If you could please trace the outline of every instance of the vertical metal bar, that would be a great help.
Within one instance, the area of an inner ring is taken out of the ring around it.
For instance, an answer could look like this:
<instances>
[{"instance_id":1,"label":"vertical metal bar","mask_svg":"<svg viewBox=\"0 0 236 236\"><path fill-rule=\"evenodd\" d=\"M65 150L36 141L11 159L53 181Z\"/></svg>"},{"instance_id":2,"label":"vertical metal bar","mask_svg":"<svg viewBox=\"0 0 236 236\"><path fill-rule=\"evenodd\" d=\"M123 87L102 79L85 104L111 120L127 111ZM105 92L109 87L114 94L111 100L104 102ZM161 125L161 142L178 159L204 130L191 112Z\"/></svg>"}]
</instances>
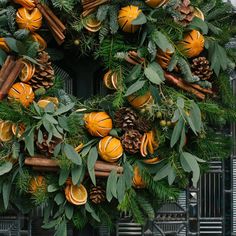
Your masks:
<instances>
[{"instance_id":1,"label":"vertical metal bar","mask_svg":"<svg viewBox=\"0 0 236 236\"><path fill-rule=\"evenodd\" d=\"M217 206L216 201L216 197L215 199L216 193L216 173L212 174L214 175L213 186L214 191L214 195L213 204L214 212L213 216L216 217L216 204Z\"/></svg>"},{"instance_id":2,"label":"vertical metal bar","mask_svg":"<svg viewBox=\"0 0 236 236\"><path fill-rule=\"evenodd\" d=\"M211 202L212 204L211 197L212 197L211 194L212 190L211 192L212 185L211 187L211 175L213 174L209 173L208 176L208 187L209 191L208 202L209 209L208 216L211 217L212 209L212 207Z\"/></svg>"},{"instance_id":3,"label":"vertical metal bar","mask_svg":"<svg viewBox=\"0 0 236 236\"><path fill-rule=\"evenodd\" d=\"M203 201L204 207L204 218L206 215L207 210L206 207L206 199L207 193L206 178L206 174L204 174L204 203Z\"/></svg>"}]
</instances>

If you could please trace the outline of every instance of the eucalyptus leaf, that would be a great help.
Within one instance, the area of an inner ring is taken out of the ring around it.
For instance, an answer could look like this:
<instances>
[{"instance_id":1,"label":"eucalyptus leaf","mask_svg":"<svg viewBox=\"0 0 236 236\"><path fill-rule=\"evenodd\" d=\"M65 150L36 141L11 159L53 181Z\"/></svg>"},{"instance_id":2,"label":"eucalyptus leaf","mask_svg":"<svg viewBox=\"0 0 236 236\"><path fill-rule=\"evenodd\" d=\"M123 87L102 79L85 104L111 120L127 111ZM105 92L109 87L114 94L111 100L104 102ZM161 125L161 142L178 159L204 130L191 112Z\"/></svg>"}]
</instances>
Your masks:
<instances>
[{"instance_id":1,"label":"eucalyptus leaf","mask_svg":"<svg viewBox=\"0 0 236 236\"><path fill-rule=\"evenodd\" d=\"M153 181L158 181L168 176L168 175L172 168L170 164L168 162L168 164L161 168L156 174L153 179L155 180Z\"/></svg>"},{"instance_id":2,"label":"eucalyptus leaf","mask_svg":"<svg viewBox=\"0 0 236 236\"><path fill-rule=\"evenodd\" d=\"M141 73L142 67L139 63L137 66L136 64L125 79L125 82L128 83L134 81L138 79Z\"/></svg>"},{"instance_id":3,"label":"eucalyptus leaf","mask_svg":"<svg viewBox=\"0 0 236 236\"><path fill-rule=\"evenodd\" d=\"M69 170L65 169L61 169L59 177L59 183L58 181L60 187L61 186L66 182L66 181L69 176Z\"/></svg>"},{"instance_id":4,"label":"eucalyptus leaf","mask_svg":"<svg viewBox=\"0 0 236 236\"><path fill-rule=\"evenodd\" d=\"M106 197L109 203L111 201L115 194L116 197L117 193L116 195L117 179L117 174L115 170L112 170L108 178L107 182L106 193Z\"/></svg>"},{"instance_id":5,"label":"eucalyptus leaf","mask_svg":"<svg viewBox=\"0 0 236 236\"><path fill-rule=\"evenodd\" d=\"M0 167L0 176L1 176L11 171L11 170L13 166L14 165L10 162L5 162L1 164Z\"/></svg>"},{"instance_id":6,"label":"eucalyptus leaf","mask_svg":"<svg viewBox=\"0 0 236 236\"><path fill-rule=\"evenodd\" d=\"M152 37L157 46L164 52L168 51L172 52L176 51L175 50L173 46L168 39L163 33L159 31L155 31L154 34L155 36Z\"/></svg>"},{"instance_id":7,"label":"eucalyptus leaf","mask_svg":"<svg viewBox=\"0 0 236 236\"><path fill-rule=\"evenodd\" d=\"M89 174L93 184L96 185L96 180L94 167L96 162L98 158L98 154L96 146L95 146L91 148L88 155L87 164Z\"/></svg>"},{"instance_id":8,"label":"eucalyptus leaf","mask_svg":"<svg viewBox=\"0 0 236 236\"><path fill-rule=\"evenodd\" d=\"M199 106L194 102L192 102L192 109L190 111L190 117L194 126L196 130L196 131L200 132L201 130L202 125L201 112Z\"/></svg>"},{"instance_id":9,"label":"eucalyptus leaf","mask_svg":"<svg viewBox=\"0 0 236 236\"><path fill-rule=\"evenodd\" d=\"M54 197L54 201L58 204L56 205L61 205L65 200L65 198L63 194L61 193L56 193L58 194Z\"/></svg>"},{"instance_id":10,"label":"eucalyptus leaf","mask_svg":"<svg viewBox=\"0 0 236 236\"><path fill-rule=\"evenodd\" d=\"M174 168L173 170L172 166L169 170L168 177L168 181L169 185L172 185L174 183L176 176L176 172Z\"/></svg>"},{"instance_id":11,"label":"eucalyptus leaf","mask_svg":"<svg viewBox=\"0 0 236 236\"><path fill-rule=\"evenodd\" d=\"M3 196L3 201L5 209L7 209L9 204L10 197L11 187L11 183L7 182L4 182L3 185L3 194L2 192Z\"/></svg>"},{"instance_id":12,"label":"eucalyptus leaf","mask_svg":"<svg viewBox=\"0 0 236 236\"><path fill-rule=\"evenodd\" d=\"M79 183L82 173L83 167L81 166L77 166L73 168L72 167L71 173L72 179L72 183L75 185Z\"/></svg>"},{"instance_id":13,"label":"eucalyptus leaf","mask_svg":"<svg viewBox=\"0 0 236 236\"><path fill-rule=\"evenodd\" d=\"M58 186L57 186L53 184L52 184L47 187L47 191L50 193L55 192L59 189Z\"/></svg>"},{"instance_id":14,"label":"eucalyptus leaf","mask_svg":"<svg viewBox=\"0 0 236 236\"><path fill-rule=\"evenodd\" d=\"M182 117L180 117L177 123L174 128L173 133L172 131L171 141L170 146L171 144L171 148L174 147L174 146L178 141L182 132L182 131L185 127L184 125L184 121Z\"/></svg>"},{"instance_id":15,"label":"eucalyptus leaf","mask_svg":"<svg viewBox=\"0 0 236 236\"><path fill-rule=\"evenodd\" d=\"M137 81L130 86L127 90L125 96L128 96L138 91L142 88L144 87L145 83L145 81L143 80L139 80Z\"/></svg>"},{"instance_id":16,"label":"eucalyptus leaf","mask_svg":"<svg viewBox=\"0 0 236 236\"><path fill-rule=\"evenodd\" d=\"M73 108L75 104L73 103L69 103L71 104L64 106L66 105L62 105L55 111L54 115L60 115L69 111L73 109L71 108Z\"/></svg>"},{"instance_id":17,"label":"eucalyptus leaf","mask_svg":"<svg viewBox=\"0 0 236 236\"><path fill-rule=\"evenodd\" d=\"M71 145L67 144L64 144L64 149L63 149L65 154L69 160L71 160L74 164L79 165L83 164L82 163L82 160L80 156L74 149Z\"/></svg>"},{"instance_id":18,"label":"eucalyptus leaf","mask_svg":"<svg viewBox=\"0 0 236 236\"><path fill-rule=\"evenodd\" d=\"M68 220L71 220L73 216L74 210L73 206L70 204L66 204L65 209L65 214Z\"/></svg>"},{"instance_id":19,"label":"eucalyptus leaf","mask_svg":"<svg viewBox=\"0 0 236 236\"><path fill-rule=\"evenodd\" d=\"M136 19L133 20L131 24L134 25L141 25L146 23L147 21L145 14L141 12Z\"/></svg>"}]
</instances>

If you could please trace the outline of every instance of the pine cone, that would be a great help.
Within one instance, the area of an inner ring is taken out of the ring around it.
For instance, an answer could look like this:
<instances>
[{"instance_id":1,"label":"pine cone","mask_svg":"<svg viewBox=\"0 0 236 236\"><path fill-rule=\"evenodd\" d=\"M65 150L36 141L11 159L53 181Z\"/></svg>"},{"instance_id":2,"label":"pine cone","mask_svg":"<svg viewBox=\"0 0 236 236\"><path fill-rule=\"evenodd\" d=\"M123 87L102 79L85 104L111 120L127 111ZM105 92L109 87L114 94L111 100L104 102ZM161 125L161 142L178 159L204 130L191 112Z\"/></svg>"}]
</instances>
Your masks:
<instances>
[{"instance_id":1,"label":"pine cone","mask_svg":"<svg viewBox=\"0 0 236 236\"><path fill-rule=\"evenodd\" d=\"M175 11L177 14L175 14L175 18L176 22L180 23L181 25L186 26L193 20L194 16L194 7L189 4L191 4L190 0L182 0L181 3L176 5L175 7ZM178 16L176 15L178 14Z\"/></svg>"},{"instance_id":2,"label":"pine cone","mask_svg":"<svg viewBox=\"0 0 236 236\"><path fill-rule=\"evenodd\" d=\"M128 108L124 107L120 109L115 113L115 115L114 119L116 127L120 128L124 130L128 130L133 129L136 125L136 123L135 123L138 118L138 116L136 112L131 108Z\"/></svg>"},{"instance_id":3,"label":"pine cone","mask_svg":"<svg viewBox=\"0 0 236 236\"><path fill-rule=\"evenodd\" d=\"M43 134L43 139L42 143L40 143L37 138L36 141L36 145L38 149L38 151L48 157L51 157L53 154L54 150L57 145L61 140L57 138L53 137L51 141L49 143L47 142L48 138L48 134L46 132L44 133Z\"/></svg>"},{"instance_id":4,"label":"pine cone","mask_svg":"<svg viewBox=\"0 0 236 236\"><path fill-rule=\"evenodd\" d=\"M43 51L39 53L37 61L40 65L37 65L36 68L34 75L30 81L28 83L32 86L34 90L36 90L43 87L43 88L48 89L53 86L54 80L54 69L53 69L50 61L50 57L47 52Z\"/></svg>"},{"instance_id":5,"label":"pine cone","mask_svg":"<svg viewBox=\"0 0 236 236\"><path fill-rule=\"evenodd\" d=\"M192 69L192 73L197 76L202 80L209 80L211 77L213 73L212 69L210 68L209 61L204 57L200 57L193 59L191 67Z\"/></svg>"},{"instance_id":6,"label":"pine cone","mask_svg":"<svg viewBox=\"0 0 236 236\"><path fill-rule=\"evenodd\" d=\"M121 141L123 146L125 150L126 151L131 154L135 154L135 153L139 152L140 147L141 143L142 136L138 130L129 130L125 132L125 134L121 137Z\"/></svg>"},{"instance_id":7,"label":"pine cone","mask_svg":"<svg viewBox=\"0 0 236 236\"><path fill-rule=\"evenodd\" d=\"M105 190L100 186L93 186L90 191L90 200L95 204L99 204L105 201Z\"/></svg>"},{"instance_id":8,"label":"pine cone","mask_svg":"<svg viewBox=\"0 0 236 236\"><path fill-rule=\"evenodd\" d=\"M136 129L140 131L141 132L145 133L151 130L151 126L150 122L146 119L142 118L138 118L140 119L137 119L135 123L136 127Z\"/></svg>"}]
</instances>

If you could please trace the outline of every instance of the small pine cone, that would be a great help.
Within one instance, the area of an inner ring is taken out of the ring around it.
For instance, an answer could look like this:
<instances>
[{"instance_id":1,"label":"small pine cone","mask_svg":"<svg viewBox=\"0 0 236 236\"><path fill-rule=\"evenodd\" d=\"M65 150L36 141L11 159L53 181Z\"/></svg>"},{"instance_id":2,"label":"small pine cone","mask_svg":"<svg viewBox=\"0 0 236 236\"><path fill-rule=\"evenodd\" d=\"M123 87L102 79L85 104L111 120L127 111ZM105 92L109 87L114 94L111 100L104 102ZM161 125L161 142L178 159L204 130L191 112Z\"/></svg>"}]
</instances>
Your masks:
<instances>
[{"instance_id":1,"label":"small pine cone","mask_svg":"<svg viewBox=\"0 0 236 236\"><path fill-rule=\"evenodd\" d=\"M90 200L95 204L99 204L105 201L105 190L100 186L93 186L90 191Z\"/></svg>"},{"instance_id":2,"label":"small pine cone","mask_svg":"<svg viewBox=\"0 0 236 236\"><path fill-rule=\"evenodd\" d=\"M47 142L48 138L48 134L47 133L43 133L43 141L41 143L37 140L36 139L36 144L38 151L48 157L51 157L53 154L55 148L61 140L57 138L52 138L52 139L49 143Z\"/></svg>"},{"instance_id":3,"label":"small pine cone","mask_svg":"<svg viewBox=\"0 0 236 236\"><path fill-rule=\"evenodd\" d=\"M175 21L179 23L184 26L187 26L193 20L194 16L194 8L191 4L190 0L182 0L182 2L181 3L176 5L175 8L175 12L177 13L175 17Z\"/></svg>"},{"instance_id":4,"label":"small pine cone","mask_svg":"<svg viewBox=\"0 0 236 236\"><path fill-rule=\"evenodd\" d=\"M54 69L53 69L50 61L50 57L47 52L43 51L39 53L38 56L37 62L40 64L36 66L36 69L34 74L32 78L28 83L29 84L33 87L34 90L36 90L43 87L43 88L48 89L53 86L54 82L55 75L54 73Z\"/></svg>"},{"instance_id":5,"label":"small pine cone","mask_svg":"<svg viewBox=\"0 0 236 236\"><path fill-rule=\"evenodd\" d=\"M124 130L134 129L132 128L134 128L136 124L135 123L138 118L138 116L136 112L131 108L128 108L124 107L120 109L115 113L115 115L114 119L116 127L120 128Z\"/></svg>"},{"instance_id":6,"label":"small pine cone","mask_svg":"<svg viewBox=\"0 0 236 236\"><path fill-rule=\"evenodd\" d=\"M151 130L151 125L149 121L143 118L138 118L140 119L137 119L135 123L136 125L136 129L140 131L140 132L144 132L145 133Z\"/></svg>"},{"instance_id":7,"label":"small pine cone","mask_svg":"<svg viewBox=\"0 0 236 236\"><path fill-rule=\"evenodd\" d=\"M141 143L142 136L138 130L129 130L125 132L125 133L121 138L121 140L124 150L131 154L135 154L135 153L139 152Z\"/></svg>"},{"instance_id":8,"label":"small pine cone","mask_svg":"<svg viewBox=\"0 0 236 236\"><path fill-rule=\"evenodd\" d=\"M200 57L193 59L191 67L192 71L192 73L200 78L200 80L209 80L211 77L213 73L212 69L210 68L209 61L204 57Z\"/></svg>"}]
</instances>

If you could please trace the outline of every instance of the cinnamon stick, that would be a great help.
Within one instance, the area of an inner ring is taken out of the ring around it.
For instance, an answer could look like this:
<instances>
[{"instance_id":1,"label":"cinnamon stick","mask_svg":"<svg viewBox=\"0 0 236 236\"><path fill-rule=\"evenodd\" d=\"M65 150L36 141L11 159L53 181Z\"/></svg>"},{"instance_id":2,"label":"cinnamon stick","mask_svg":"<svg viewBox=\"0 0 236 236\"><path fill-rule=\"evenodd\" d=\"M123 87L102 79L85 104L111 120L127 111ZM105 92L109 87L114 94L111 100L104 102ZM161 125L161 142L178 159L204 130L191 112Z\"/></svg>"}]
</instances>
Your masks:
<instances>
[{"instance_id":1,"label":"cinnamon stick","mask_svg":"<svg viewBox=\"0 0 236 236\"><path fill-rule=\"evenodd\" d=\"M196 84L191 84L191 86L200 91L204 93L211 94L211 95L214 94L212 90L210 89L202 88L200 85Z\"/></svg>"},{"instance_id":2,"label":"cinnamon stick","mask_svg":"<svg viewBox=\"0 0 236 236\"><path fill-rule=\"evenodd\" d=\"M45 167L58 167L58 162L56 160L45 158L39 157L35 156L37 157L29 157L25 159L25 164L30 166Z\"/></svg>"},{"instance_id":3,"label":"cinnamon stick","mask_svg":"<svg viewBox=\"0 0 236 236\"><path fill-rule=\"evenodd\" d=\"M119 173L122 173L123 171L123 167L121 167L115 164L112 164L100 161L97 161L95 164L95 171L99 171L108 172L110 173L112 170L116 170L118 174Z\"/></svg>"},{"instance_id":4,"label":"cinnamon stick","mask_svg":"<svg viewBox=\"0 0 236 236\"><path fill-rule=\"evenodd\" d=\"M13 57L14 56L8 56L3 65L0 72L0 89L1 87L5 81L11 70L8 68L10 68L12 63L14 62Z\"/></svg>"},{"instance_id":5,"label":"cinnamon stick","mask_svg":"<svg viewBox=\"0 0 236 236\"><path fill-rule=\"evenodd\" d=\"M10 72L10 73L0 89L0 100L2 100L7 94L13 84L19 75L21 71L22 70L24 65L23 66L22 60L17 60L15 64L14 62L14 66Z\"/></svg>"},{"instance_id":6,"label":"cinnamon stick","mask_svg":"<svg viewBox=\"0 0 236 236\"><path fill-rule=\"evenodd\" d=\"M194 95L200 99L203 100L205 99L205 94L204 94L200 92L196 89L194 88L189 84L183 81L182 79L175 76L174 75L167 72L166 71L164 75L166 79L166 81L167 81L173 85L174 85L179 88L181 88L181 89L186 91Z\"/></svg>"},{"instance_id":7,"label":"cinnamon stick","mask_svg":"<svg viewBox=\"0 0 236 236\"><path fill-rule=\"evenodd\" d=\"M109 172L95 171L95 176L98 177L108 177L110 173Z\"/></svg>"},{"instance_id":8,"label":"cinnamon stick","mask_svg":"<svg viewBox=\"0 0 236 236\"><path fill-rule=\"evenodd\" d=\"M37 171L41 171L52 172L57 172L59 169L59 167L51 167L37 166L33 166L32 168Z\"/></svg>"},{"instance_id":9,"label":"cinnamon stick","mask_svg":"<svg viewBox=\"0 0 236 236\"><path fill-rule=\"evenodd\" d=\"M64 42L65 38L64 32L66 28L63 24L55 15L49 8L44 5L41 4L37 1L36 0L37 7L42 14L45 18L48 24L48 25L52 32L54 37L56 40L58 44L62 44Z\"/></svg>"}]
</instances>

